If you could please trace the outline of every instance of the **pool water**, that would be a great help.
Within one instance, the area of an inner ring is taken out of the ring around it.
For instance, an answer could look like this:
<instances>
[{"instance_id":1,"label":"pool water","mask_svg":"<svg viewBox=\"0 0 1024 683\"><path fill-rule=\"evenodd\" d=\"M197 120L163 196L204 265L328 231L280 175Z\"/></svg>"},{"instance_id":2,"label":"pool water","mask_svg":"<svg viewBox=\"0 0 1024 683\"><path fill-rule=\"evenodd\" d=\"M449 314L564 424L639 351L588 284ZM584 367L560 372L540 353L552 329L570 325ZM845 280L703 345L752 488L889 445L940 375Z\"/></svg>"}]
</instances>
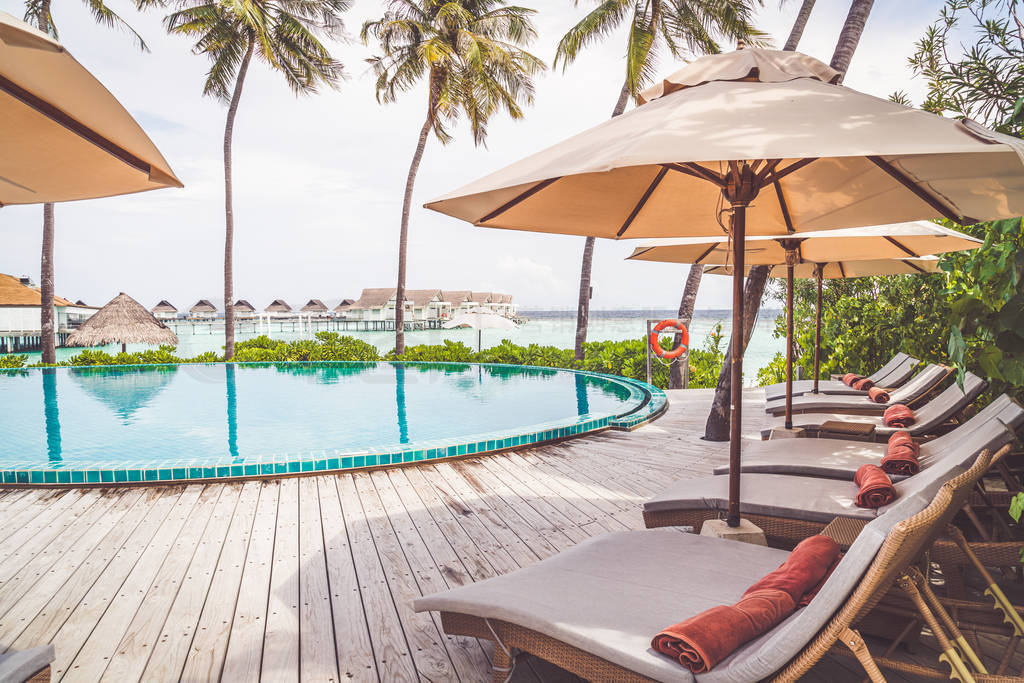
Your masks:
<instances>
[{"instance_id":1,"label":"pool water","mask_svg":"<svg viewBox=\"0 0 1024 683\"><path fill-rule=\"evenodd\" d=\"M0 445L0 468L5 483L58 483L194 479L372 466L495 450L603 428L622 416L642 416L651 411L651 389L640 383L589 373L498 365L387 363L281 363L82 368L13 371L0 374L0 421L4 437Z\"/></svg>"}]
</instances>

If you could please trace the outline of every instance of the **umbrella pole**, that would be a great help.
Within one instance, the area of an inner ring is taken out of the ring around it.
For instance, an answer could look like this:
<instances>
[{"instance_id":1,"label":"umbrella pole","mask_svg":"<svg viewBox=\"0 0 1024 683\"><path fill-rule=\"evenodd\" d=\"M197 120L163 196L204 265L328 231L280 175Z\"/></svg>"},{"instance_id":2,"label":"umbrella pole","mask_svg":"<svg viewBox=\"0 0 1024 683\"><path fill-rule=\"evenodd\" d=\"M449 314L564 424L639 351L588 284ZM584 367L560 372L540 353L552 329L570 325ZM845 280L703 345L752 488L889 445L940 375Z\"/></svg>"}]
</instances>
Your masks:
<instances>
[{"instance_id":1,"label":"umbrella pole","mask_svg":"<svg viewBox=\"0 0 1024 683\"><path fill-rule=\"evenodd\" d=\"M786 340L786 374L785 421L784 425L786 430L792 430L793 362L793 347L794 271L793 259L787 255L787 317Z\"/></svg>"},{"instance_id":2,"label":"umbrella pole","mask_svg":"<svg viewBox=\"0 0 1024 683\"><path fill-rule=\"evenodd\" d=\"M482 350L482 329L478 329L478 352L479 354Z\"/></svg>"},{"instance_id":3,"label":"umbrella pole","mask_svg":"<svg viewBox=\"0 0 1024 683\"><path fill-rule=\"evenodd\" d=\"M821 341L821 326L822 290L823 264L816 264L816 283L817 289L816 312L815 350L814 361L814 376L813 393L818 394L819 384L820 351Z\"/></svg>"},{"instance_id":4,"label":"umbrella pole","mask_svg":"<svg viewBox=\"0 0 1024 683\"><path fill-rule=\"evenodd\" d=\"M744 348L743 335L744 298L743 294L745 263L745 220L746 202L733 203L732 225L733 271L733 299L731 381L730 448L729 467L729 501L727 519L728 526L734 528L740 526L740 459L742 408L742 368Z\"/></svg>"}]
</instances>

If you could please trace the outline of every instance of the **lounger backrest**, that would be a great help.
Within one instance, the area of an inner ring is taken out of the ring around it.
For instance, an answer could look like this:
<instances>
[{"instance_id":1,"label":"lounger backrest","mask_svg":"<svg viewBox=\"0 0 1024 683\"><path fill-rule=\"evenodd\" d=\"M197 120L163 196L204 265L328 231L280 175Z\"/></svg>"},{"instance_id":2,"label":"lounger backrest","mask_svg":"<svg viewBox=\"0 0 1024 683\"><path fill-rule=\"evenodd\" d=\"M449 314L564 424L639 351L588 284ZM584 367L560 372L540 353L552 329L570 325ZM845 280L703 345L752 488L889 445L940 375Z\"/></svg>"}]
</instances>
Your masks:
<instances>
[{"instance_id":1,"label":"lounger backrest","mask_svg":"<svg viewBox=\"0 0 1024 683\"><path fill-rule=\"evenodd\" d=\"M904 569L962 505L973 485L988 467L989 459L988 455L976 460L974 468L950 481L930 499L922 495L909 496L866 525L816 596L807 607L799 610L771 631L746 645L708 673L696 676L700 682L717 683L739 680L762 680L781 669L807 646L828 624L835 625L837 611L844 610L848 622L877 591L883 593L891 583L891 575ZM871 577L873 583L866 587L862 579ZM879 564L880 550L885 556Z\"/></svg>"},{"instance_id":2,"label":"lounger backrest","mask_svg":"<svg viewBox=\"0 0 1024 683\"><path fill-rule=\"evenodd\" d=\"M905 403L912 404L930 391L950 373L948 368L934 364L929 364L916 375L903 385L890 392L890 403Z\"/></svg>"},{"instance_id":3,"label":"lounger backrest","mask_svg":"<svg viewBox=\"0 0 1024 683\"><path fill-rule=\"evenodd\" d=\"M1004 393L971 418L954 429L935 439L921 445L920 461L923 467L928 467L933 460L947 455L951 449L957 449L960 443L971 438L974 432L990 422L1005 426L1010 431L1015 432L1024 425L1024 409L1013 399ZM993 444L987 444L991 448L998 448Z\"/></svg>"},{"instance_id":4,"label":"lounger backrest","mask_svg":"<svg viewBox=\"0 0 1024 683\"><path fill-rule=\"evenodd\" d=\"M930 432L970 405L987 387L986 381L975 375L968 372L965 377L963 389L955 382L930 401L914 410L917 421L912 427L911 432L919 434L925 434Z\"/></svg>"},{"instance_id":5,"label":"lounger backrest","mask_svg":"<svg viewBox=\"0 0 1024 683\"><path fill-rule=\"evenodd\" d=\"M893 372L902 362L909 358L908 354L902 352L898 352L884 365L872 374L866 377L878 385L882 379Z\"/></svg>"},{"instance_id":6,"label":"lounger backrest","mask_svg":"<svg viewBox=\"0 0 1024 683\"><path fill-rule=\"evenodd\" d=\"M890 371L879 379L874 381L876 385L884 387L898 387L903 385L913 374L916 367L920 364L920 360L910 356L907 356Z\"/></svg>"}]
</instances>

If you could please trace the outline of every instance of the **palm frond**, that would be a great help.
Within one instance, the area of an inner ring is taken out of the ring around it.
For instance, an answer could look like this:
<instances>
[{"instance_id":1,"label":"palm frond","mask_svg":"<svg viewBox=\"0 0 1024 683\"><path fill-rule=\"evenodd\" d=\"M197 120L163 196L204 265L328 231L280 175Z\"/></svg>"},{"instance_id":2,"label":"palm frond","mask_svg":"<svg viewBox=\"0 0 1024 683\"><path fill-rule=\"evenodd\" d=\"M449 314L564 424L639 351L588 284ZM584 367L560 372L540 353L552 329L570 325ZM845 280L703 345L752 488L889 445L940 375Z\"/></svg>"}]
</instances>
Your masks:
<instances>
[{"instance_id":1,"label":"palm frond","mask_svg":"<svg viewBox=\"0 0 1024 683\"><path fill-rule=\"evenodd\" d=\"M150 51L144 40L124 19L105 4L103 0L85 0L93 19L99 24L107 27L119 29L127 33L133 38L133 42L143 51Z\"/></svg>"},{"instance_id":2,"label":"palm frond","mask_svg":"<svg viewBox=\"0 0 1024 683\"><path fill-rule=\"evenodd\" d=\"M560 60L564 69L574 61L582 50L589 45L613 33L630 11L634 0L604 0L600 5L589 13L563 36L559 42L553 62L553 66L557 68Z\"/></svg>"}]
</instances>

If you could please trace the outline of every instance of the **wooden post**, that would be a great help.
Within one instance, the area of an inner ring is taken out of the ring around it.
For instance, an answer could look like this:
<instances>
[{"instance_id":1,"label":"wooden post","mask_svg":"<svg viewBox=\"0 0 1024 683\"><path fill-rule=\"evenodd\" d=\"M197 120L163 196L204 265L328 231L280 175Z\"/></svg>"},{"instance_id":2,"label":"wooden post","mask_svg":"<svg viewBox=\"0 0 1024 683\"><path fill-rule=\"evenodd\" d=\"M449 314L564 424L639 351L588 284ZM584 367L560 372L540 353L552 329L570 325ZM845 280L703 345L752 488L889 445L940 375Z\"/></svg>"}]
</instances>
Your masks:
<instances>
[{"instance_id":1,"label":"wooden post","mask_svg":"<svg viewBox=\"0 0 1024 683\"><path fill-rule=\"evenodd\" d=\"M791 251L787 250L787 312L786 335L786 379L785 414L784 428L788 430L792 429L793 366L794 292L794 259Z\"/></svg>"},{"instance_id":2,"label":"wooden post","mask_svg":"<svg viewBox=\"0 0 1024 683\"><path fill-rule=\"evenodd\" d=\"M743 292L745 261L745 222L746 202L733 204L732 226L733 272L732 357L731 375L729 500L727 522L730 527L738 527L740 523L740 487L742 412L742 368L744 348L743 305L744 301Z\"/></svg>"},{"instance_id":3,"label":"wooden post","mask_svg":"<svg viewBox=\"0 0 1024 683\"><path fill-rule=\"evenodd\" d=\"M813 393L817 394L819 389L821 333L822 284L824 264L816 264L815 270L816 274L817 297L816 306L816 321L815 344Z\"/></svg>"}]
</instances>

